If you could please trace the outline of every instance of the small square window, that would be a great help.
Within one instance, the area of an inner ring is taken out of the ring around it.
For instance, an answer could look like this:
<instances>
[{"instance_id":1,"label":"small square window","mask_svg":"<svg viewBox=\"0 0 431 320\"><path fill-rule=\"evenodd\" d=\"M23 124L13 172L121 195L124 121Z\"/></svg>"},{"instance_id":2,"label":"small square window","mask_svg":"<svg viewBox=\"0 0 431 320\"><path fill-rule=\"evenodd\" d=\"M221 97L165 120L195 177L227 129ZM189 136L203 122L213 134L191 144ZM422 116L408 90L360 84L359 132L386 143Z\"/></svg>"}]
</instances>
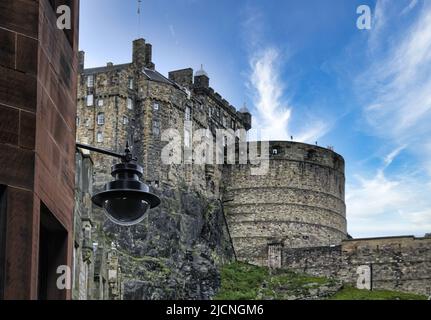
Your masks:
<instances>
[{"instance_id":1,"label":"small square window","mask_svg":"<svg viewBox=\"0 0 431 320\"><path fill-rule=\"evenodd\" d=\"M153 135L157 136L160 135L160 122L158 121L153 121Z\"/></svg>"},{"instance_id":2,"label":"small square window","mask_svg":"<svg viewBox=\"0 0 431 320\"><path fill-rule=\"evenodd\" d=\"M273 155L278 155L278 149L273 149L272 151Z\"/></svg>"},{"instance_id":3,"label":"small square window","mask_svg":"<svg viewBox=\"0 0 431 320\"><path fill-rule=\"evenodd\" d=\"M105 120L104 113L99 113L97 116L97 124L99 125L103 125L105 124Z\"/></svg>"},{"instance_id":4,"label":"small square window","mask_svg":"<svg viewBox=\"0 0 431 320\"><path fill-rule=\"evenodd\" d=\"M153 105L153 109L157 111L158 109L159 111L159 106L160 108L159 103L154 103Z\"/></svg>"},{"instance_id":5,"label":"small square window","mask_svg":"<svg viewBox=\"0 0 431 320\"><path fill-rule=\"evenodd\" d=\"M133 102L131 98L128 98L127 101L127 108L131 110L133 109Z\"/></svg>"},{"instance_id":6,"label":"small square window","mask_svg":"<svg viewBox=\"0 0 431 320\"><path fill-rule=\"evenodd\" d=\"M98 105L99 107L103 107L104 103L103 99L99 99L98 101Z\"/></svg>"},{"instance_id":7,"label":"small square window","mask_svg":"<svg viewBox=\"0 0 431 320\"><path fill-rule=\"evenodd\" d=\"M90 88L94 87L94 75L89 75L87 78L87 87Z\"/></svg>"},{"instance_id":8,"label":"small square window","mask_svg":"<svg viewBox=\"0 0 431 320\"><path fill-rule=\"evenodd\" d=\"M93 106L94 104L94 96L91 94L87 96L87 106Z\"/></svg>"},{"instance_id":9,"label":"small square window","mask_svg":"<svg viewBox=\"0 0 431 320\"><path fill-rule=\"evenodd\" d=\"M227 120L226 116L223 116L222 121L223 126L226 127L227 127Z\"/></svg>"},{"instance_id":10,"label":"small square window","mask_svg":"<svg viewBox=\"0 0 431 320\"><path fill-rule=\"evenodd\" d=\"M124 116L123 119L123 124L126 125L130 122L129 121L128 117Z\"/></svg>"},{"instance_id":11,"label":"small square window","mask_svg":"<svg viewBox=\"0 0 431 320\"><path fill-rule=\"evenodd\" d=\"M98 132L97 135L97 141L98 143L102 143L104 139L103 134L102 132Z\"/></svg>"},{"instance_id":12,"label":"small square window","mask_svg":"<svg viewBox=\"0 0 431 320\"><path fill-rule=\"evenodd\" d=\"M234 120L231 120L231 127L234 131L236 128L236 124Z\"/></svg>"}]
</instances>

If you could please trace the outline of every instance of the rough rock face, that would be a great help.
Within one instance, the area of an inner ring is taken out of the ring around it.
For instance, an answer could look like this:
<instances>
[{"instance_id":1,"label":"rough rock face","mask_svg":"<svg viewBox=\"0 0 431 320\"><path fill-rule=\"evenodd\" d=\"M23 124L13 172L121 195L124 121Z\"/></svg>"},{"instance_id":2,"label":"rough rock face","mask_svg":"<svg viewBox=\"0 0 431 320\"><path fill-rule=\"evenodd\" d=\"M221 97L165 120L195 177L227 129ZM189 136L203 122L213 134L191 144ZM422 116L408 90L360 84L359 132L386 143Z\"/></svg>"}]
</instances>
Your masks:
<instances>
[{"instance_id":1,"label":"rough rock face","mask_svg":"<svg viewBox=\"0 0 431 320\"><path fill-rule=\"evenodd\" d=\"M230 261L234 258L234 253L223 212L222 204L217 200L208 200L197 193L169 189L158 193L162 200L160 207L150 211L146 219L138 225L131 227L122 227L106 221L103 228L105 236L110 240L116 242L123 279L123 298L128 300L153 299L210 299L221 285L219 268L220 264Z\"/></svg>"}]
</instances>

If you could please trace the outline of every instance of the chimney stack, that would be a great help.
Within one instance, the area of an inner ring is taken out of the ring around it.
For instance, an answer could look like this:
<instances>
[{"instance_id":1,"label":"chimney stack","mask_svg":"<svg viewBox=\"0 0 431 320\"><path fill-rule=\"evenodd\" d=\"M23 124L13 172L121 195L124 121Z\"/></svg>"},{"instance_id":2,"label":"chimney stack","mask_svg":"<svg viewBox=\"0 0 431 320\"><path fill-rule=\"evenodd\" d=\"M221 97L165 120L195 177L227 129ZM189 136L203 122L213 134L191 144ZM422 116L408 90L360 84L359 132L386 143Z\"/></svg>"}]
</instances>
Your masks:
<instances>
[{"instance_id":1,"label":"chimney stack","mask_svg":"<svg viewBox=\"0 0 431 320\"><path fill-rule=\"evenodd\" d=\"M85 52L83 51L79 51L78 56L78 71L81 72L84 70L85 58Z\"/></svg>"},{"instance_id":2,"label":"chimney stack","mask_svg":"<svg viewBox=\"0 0 431 320\"><path fill-rule=\"evenodd\" d=\"M141 38L133 41L133 63L136 65L140 68L144 67L146 63L146 57L145 59L146 53L146 47L145 40Z\"/></svg>"},{"instance_id":3,"label":"chimney stack","mask_svg":"<svg viewBox=\"0 0 431 320\"><path fill-rule=\"evenodd\" d=\"M148 43L145 43L145 40L141 38L133 41L133 63L140 68L146 67L146 68L154 70L155 66L153 62L152 61L152 45Z\"/></svg>"},{"instance_id":4,"label":"chimney stack","mask_svg":"<svg viewBox=\"0 0 431 320\"><path fill-rule=\"evenodd\" d=\"M150 69L153 70L155 69L155 66L153 62L152 61L152 45L148 43L145 46L145 66Z\"/></svg>"}]
</instances>

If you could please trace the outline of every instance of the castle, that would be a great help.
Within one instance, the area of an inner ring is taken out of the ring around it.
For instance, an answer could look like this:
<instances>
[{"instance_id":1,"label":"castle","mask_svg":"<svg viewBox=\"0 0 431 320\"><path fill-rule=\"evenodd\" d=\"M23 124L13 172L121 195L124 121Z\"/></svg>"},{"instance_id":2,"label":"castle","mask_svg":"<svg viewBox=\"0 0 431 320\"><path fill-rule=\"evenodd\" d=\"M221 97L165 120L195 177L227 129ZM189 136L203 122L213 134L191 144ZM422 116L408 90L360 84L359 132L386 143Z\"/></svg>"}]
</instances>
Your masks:
<instances>
[{"instance_id":1,"label":"castle","mask_svg":"<svg viewBox=\"0 0 431 320\"><path fill-rule=\"evenodd\" d=\"M143 165L145 181L156 191L183 188L200 194L207 199L215 199L221 203L230 239L237 259L275 268L288 267L304 272L337 277L351 283L356 283L358 276L363 277L364 288L388 288L430 294L431 282L431 239L408 237L352 240L347 233L345 194L344 159L333 150L297 142L277 141L251 143L243 142L236 135L222 137L224 160L230 147L234 149L235 162L219 165L212 163L197 164L194 160L194 148L198 141L194 137L195 130L206 130L206 139L215 139L218 128L232 133L251 130L252 116L245 107L238 111L210 87L209 76L202 68L195 73L191 68L169 72L168 78L156 71L152 58L152 45L139 38L133 42L132 63L117 65L109 63L105 67L84 69L84 52L80 52L78 88L77 141L120 152L128 140L132 140L134 154ZM95 252L90 235L103 219L103 215L90 205L89 196L110 179L110 169L116 160L97 154L91 154L91 159L80 152L77 165L80 169L77 202L75 213L75 245L77 257L81 256L77 267L85 269L81 287L86 287L90 264L84 261L99 261L96 298L121 298L121 264L118 260L116 248L105 248L108 253L92 257ZM169 129L177 130L182 145L181 162L167 165L160 160L170 141L163 134ZM241 152L250 153L255 146L260 159L268 162L267 174L253 174L254 165L250 161L238 162ZM74 298L87 298L87 293L80 293L79 283ZM208 147L200 151L205 156L214 151ZM111 282L109 294L103 282ZM109 272L102 276L104 267Z\"/></svg>"}]
</instances>

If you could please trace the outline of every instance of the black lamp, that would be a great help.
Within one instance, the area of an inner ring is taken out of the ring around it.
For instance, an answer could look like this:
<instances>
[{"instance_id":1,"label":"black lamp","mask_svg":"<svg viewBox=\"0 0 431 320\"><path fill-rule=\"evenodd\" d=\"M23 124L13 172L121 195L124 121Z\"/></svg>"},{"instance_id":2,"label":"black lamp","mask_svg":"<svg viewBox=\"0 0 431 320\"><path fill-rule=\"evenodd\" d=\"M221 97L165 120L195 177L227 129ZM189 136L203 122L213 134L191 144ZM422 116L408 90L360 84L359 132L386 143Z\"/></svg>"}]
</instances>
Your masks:
<instances>
[{"instance_id":1,"label":"black lamp","mask_svg":"<svg viewBox=\"0 0 431 320\"><path fill-rule=\"evenodd\" d=\"M124 154L119 154L109 151L100 149L90 146L79 144L76 146L86 149L120 158L122 162L113 166L111 174L115 179L104 186L104 190L92 196L92 202L96 205L103 208L106 216L114 223L124 226L130 226L141 222L149 209L157 207L161 202L158 196L149 192L149 187L139 180L143 174L143 168L135 162L137 159L133 157L128 144L128 142Z\"/></svg>"}]
</instances>

